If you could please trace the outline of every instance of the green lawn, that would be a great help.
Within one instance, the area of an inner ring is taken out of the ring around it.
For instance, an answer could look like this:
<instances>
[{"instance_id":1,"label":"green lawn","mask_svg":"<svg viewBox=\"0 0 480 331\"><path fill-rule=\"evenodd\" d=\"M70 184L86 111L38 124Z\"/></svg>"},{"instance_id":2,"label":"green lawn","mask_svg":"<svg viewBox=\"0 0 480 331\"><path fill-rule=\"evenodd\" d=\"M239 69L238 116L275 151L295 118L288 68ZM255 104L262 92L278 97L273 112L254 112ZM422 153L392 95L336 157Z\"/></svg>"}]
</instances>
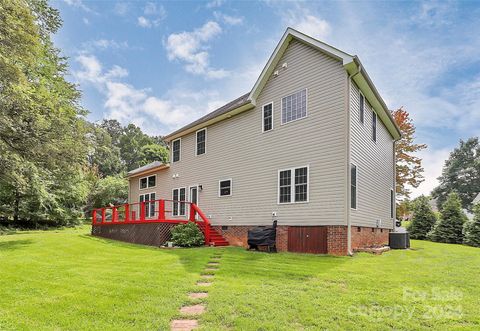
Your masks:
<instances>
[{"instance_id":1,"label":"green lawn","mask_svg":"<svg viewBox=\"0 0 480 331\"><path fill-rule=\"evenodd\" d=\"M207 288L210 297L203 299L207 306L207 312L198 319L203 330L273 330L370 329L374 330L397 329L480 329L480 249L462 246L413 241L413 249L409 251L393 251L380 256L359 254L354 257L331 257L283 253L271 254L248 252L239 248L226 248L212 287ZM196 290L195 284L215 248L163 250L127 244L91 237L87 228L75 230L28 232L0 237L0 330L168 330L170 321L178 315L179 308L190 302L186 293Z\"/></svg>"}]
</instances>

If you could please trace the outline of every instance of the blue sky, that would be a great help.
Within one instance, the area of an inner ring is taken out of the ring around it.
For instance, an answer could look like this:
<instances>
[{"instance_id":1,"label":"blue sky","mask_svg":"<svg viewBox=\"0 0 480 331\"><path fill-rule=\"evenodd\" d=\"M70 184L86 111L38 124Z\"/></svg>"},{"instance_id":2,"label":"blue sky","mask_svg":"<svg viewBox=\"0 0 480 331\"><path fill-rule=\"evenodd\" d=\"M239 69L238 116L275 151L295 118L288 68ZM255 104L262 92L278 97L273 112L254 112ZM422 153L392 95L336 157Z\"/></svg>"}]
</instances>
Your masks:
<instances>
[{"instance_id":1,"label":"blue sky","mask_svg":"<svg viewBox=\"0 0 480 331\"><path fill-rule=\"evenodd\" d=\"M347 1L321 2L249 1L233 2L227 1L130 2L65 0L50 3L59 9L65 24L53 40L70 60L70 79L78 83L83 92L82 105L90 111L89 119L94 121L113 117L124 123L134 123L150 134L165 134L249 91L286 28L290 26L359 57L391 110L403 106L411 113L417 127L417 141L429 145L428 151L420 153L424 160L426 181L413 194L428 193L434 186L450 150L458 144L458 140L480 135L480 35L477 30L480 19L480 2L425 1L421 2L373 2Z\"/></svg>"}]
</instances>

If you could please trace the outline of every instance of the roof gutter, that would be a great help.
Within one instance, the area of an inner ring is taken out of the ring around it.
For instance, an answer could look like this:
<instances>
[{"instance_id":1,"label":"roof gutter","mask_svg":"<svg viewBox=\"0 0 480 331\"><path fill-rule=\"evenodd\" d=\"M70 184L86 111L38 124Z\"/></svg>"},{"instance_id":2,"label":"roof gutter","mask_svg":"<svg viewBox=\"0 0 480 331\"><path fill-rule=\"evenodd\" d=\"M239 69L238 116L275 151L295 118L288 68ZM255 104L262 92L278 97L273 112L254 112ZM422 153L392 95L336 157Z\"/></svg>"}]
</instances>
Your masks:
<instances>
[{"instance_id":1,"label":"roof gutter","mask_svg":"<svg viewBox=\"0 0 480 331\"><path fill-rule=\"evenodd\" d=\"M255 107L255 104L249 99L247 102L233 109L226 113L220 115L204 122L202 122L192 127L186 129L182 131L164 137L164 141L168 143L178 138L190 133L198 131L198 130L231 117L238 114L251 109Z\"/></svg>"}]
</instances>

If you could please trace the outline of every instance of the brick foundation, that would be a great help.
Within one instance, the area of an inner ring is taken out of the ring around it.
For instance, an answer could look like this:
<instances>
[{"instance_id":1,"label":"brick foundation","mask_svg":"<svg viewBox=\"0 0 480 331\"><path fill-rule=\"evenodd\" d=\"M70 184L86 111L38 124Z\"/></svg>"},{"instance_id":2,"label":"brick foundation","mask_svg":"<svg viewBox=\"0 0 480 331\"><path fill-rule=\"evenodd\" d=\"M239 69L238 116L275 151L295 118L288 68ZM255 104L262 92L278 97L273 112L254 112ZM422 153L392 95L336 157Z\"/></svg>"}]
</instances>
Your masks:
<instances>
[{"instance_id":1,"label":"brick foundation","mask_svg":"<svg viewBox=\"0 0 480 331\"><path fill-rule=\"evenodd\" d=\"M359 231L357 226L352 226L352 250L356 250L361 248L380 247L388 244L389 236L389 229L385 229L361 227ZM345 226L327 226L327 236L325 240L327 241L327 253L331 255L348 255L348 240L347 236L348 228ZM247 240L248 230L257 226L228 226L222 229L222 226L213 226L232 246L248 247ZM280 226L277 227L277 237L276 242L277 250L281 252L288 251L288 232L289 226Z\"/></svg>"},{"instance_id":2,"label":"brick foundation","mask_svg":"<svg viewBox=\"0 0 480 331\"><path fill-rule=\"evenodd\" d=\"M352 243L352 250L356 251L355 250L363 248L380 247L388 245L389 241L389 229L372 228L352 226Z\"/></svg>"}]
</instances>

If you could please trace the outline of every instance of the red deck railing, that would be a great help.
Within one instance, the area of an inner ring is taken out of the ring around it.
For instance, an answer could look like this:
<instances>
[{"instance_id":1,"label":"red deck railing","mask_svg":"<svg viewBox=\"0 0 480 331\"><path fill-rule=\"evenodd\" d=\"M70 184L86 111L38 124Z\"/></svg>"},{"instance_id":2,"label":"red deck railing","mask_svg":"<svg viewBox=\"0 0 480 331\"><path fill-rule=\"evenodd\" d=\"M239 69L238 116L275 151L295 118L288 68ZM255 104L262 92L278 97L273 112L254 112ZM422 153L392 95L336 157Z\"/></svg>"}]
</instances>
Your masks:
<instances>
[{"instance_id":1,"label":"red deck railing","mask_svg":"<svg viewBox=\"0 0 480 331\"><path fill-rule=\"evenodd\" d=\"M132 224L159 223L182 223L195 222L203 232L206 246L210 244L210 223L207 217L196 204L186 201L178 201L162 199L142 202L94 209L92 213L92 225Z\"/></svg>"}]
</instances>

